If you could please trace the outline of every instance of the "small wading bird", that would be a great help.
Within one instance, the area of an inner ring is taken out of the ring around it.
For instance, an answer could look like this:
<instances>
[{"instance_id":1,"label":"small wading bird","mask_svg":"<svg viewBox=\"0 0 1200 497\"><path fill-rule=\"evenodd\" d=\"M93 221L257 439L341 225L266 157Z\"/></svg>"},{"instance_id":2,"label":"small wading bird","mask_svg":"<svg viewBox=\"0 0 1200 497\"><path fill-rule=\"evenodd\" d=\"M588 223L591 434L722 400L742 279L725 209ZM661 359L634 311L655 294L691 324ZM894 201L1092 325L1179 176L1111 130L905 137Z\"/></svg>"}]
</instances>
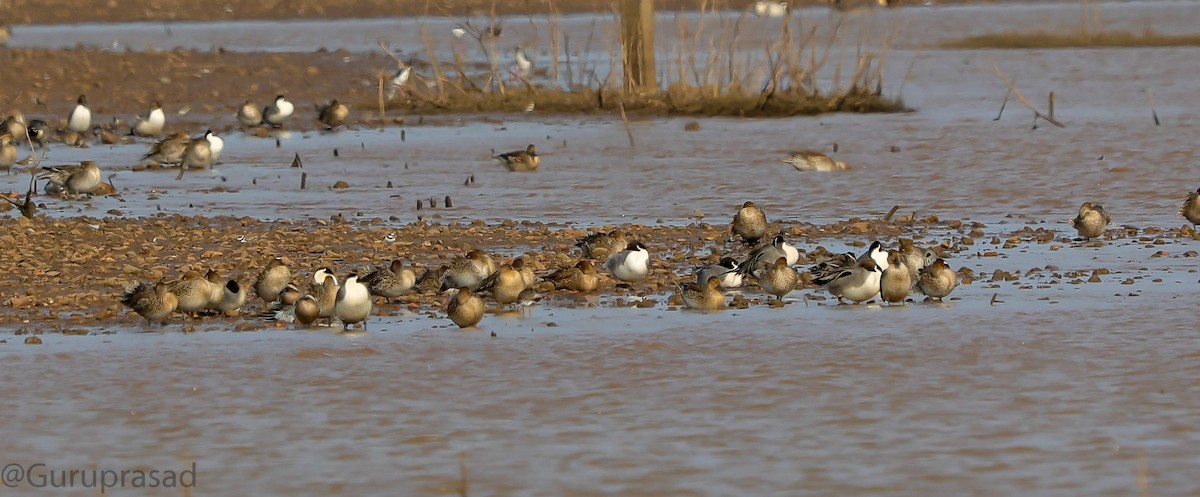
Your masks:
<instances>
[{"instance_id":1,"label":"small wading bird","mask_svg":"<svg viewBox=\"0 0 1200 497\"><path fill-rule=\"evenodd\" d=\"M529 172L536 171L540 163L540 158L537 153L534 145L530 143L525 150L515 151L505 153L493 156L502 164L507 167L509 171L518 172Z\"/></svg>"}]
</instances>

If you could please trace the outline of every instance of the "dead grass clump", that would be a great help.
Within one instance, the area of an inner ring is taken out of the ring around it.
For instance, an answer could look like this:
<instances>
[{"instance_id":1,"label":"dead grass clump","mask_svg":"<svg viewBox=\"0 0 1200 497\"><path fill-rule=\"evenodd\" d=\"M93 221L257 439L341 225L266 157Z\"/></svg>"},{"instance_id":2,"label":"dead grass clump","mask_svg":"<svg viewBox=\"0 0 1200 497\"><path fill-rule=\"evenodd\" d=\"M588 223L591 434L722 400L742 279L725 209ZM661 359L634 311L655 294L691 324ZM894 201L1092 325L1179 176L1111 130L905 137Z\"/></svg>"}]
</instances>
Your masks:
<instances>
[{"instance_id":1,"label":"dead grass clump","mask_svg":"<svg viewBox=\"0 0 1200 497\"><path fill-rule=\"evenodd\" d=\"M552 36L549 41L527 37L518 46L498 41L493 28L505 24L494 12L485 18L458 18L443 8L439 12L458 21L457 39L421 28L423 61L411 53L407 60L396 55L382 39L379 45L395 60L400 70L411 69L411 78L398 83L393 70L382 70L377 79L379 100L360 104L382 110L424 114L508 112L673 114L715 116L788 116L840 112L894 112L906 110L900 99L882 95L884 66L895 31L885 34L882 40L871 40L867 30L860 33L852 55L838 37L840 23L827 30L797 17L773 24L774 34L768 41L747 41L742 32L763 27L759 20L723 15L714 3L702 0L699 18L680 15L675 39L659 40L658 84L643 90L625 89L623 74L631 56L620 48L620 36L612 22L607 30L593 21L590 31L560 29L553 1L544 23L527 22Z\"/></svg>"},{"instance_id":2,"label":"dead grass clump","mask_svg":"<svg viewBox=\"0 0 1200 497\"><path fill-rule=\"evenodd\" d=\"M1145 47L1200 46L1200 34L1172 35L1160 34L1150 31L1139 34L1124 32L1092 32L1081 30L1059 33L1041 32L1007 32L969 37L943 44L943 48L972 49L1042 49L1126 47L1130 48Z\"/></svg>"}]
</instances>

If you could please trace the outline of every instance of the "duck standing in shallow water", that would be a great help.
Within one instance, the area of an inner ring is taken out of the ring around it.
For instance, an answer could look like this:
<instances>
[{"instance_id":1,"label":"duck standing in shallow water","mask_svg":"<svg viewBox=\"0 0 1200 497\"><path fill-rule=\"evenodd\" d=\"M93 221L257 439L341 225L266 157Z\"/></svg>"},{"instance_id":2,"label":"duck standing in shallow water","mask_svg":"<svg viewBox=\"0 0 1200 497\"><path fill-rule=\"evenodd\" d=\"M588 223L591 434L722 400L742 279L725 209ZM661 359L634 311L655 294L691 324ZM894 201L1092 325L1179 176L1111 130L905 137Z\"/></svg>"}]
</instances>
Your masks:
<instances>
[{"instance_id":1,"label":"duck standing in shallow water","mask_svg":"<svg viewBox=\"0 0 1200 497\"><path fill-rule=\"evenodd\" d=\"M525 150L509 152L503 154L495 155L494 158L498 160L511 171L516 172L535 172L540 164L540 158L537 153L534 145L530 144Z\"/></svg>"},{"instance_id":2,"label":"duck standing in shallow water","mask_svg":"<svg viewBox=\"0 0 1200 497\"><path fill-rule=\"evenodd\" d=\"M1084 202L1079 209L1078 215L1070 220L1071 225L1075 228L1082 239L1089 239L1103 236L1106 227L1113 222L1102 206L1091 202Z\"/></svg>"},{"instance_id":3,"label":"duck standing in shallow water","mask_svg":"<svg viewBox=\"0 0 1200 497\"><path fill-rule=\"evenodd\" d=\"M778 257L774 262L760 273L759 279L759 283L763 290L769 294L774 295L779 302L784 296L793 291L798 280L798 276L795 270L791 268L785 257Z\"/></svg>"},{"instance_id":4,"label":"duck standing in shallow water","mask_svg":"<svg viewBox=\"0 0 1200 497\"><path fill-rule=\"evenodd\" d=\"M917 284L917 289L929 298L940 302L954 290L958 284L957 273L947 265L943 259L938 258L929 266L921 270Z\"/></svg>"},{"instance_id":5,"label":"duck standing in shallow water","mask_svg":"<svg viewBox=\"0 0 1200 497\"><path fill-rule=\"evenodd\" d=\"M337 318L343 323L344 329L348 329L352 324L361 323L361 329L366 330L366 320L371 314L373 303L368 288L357 280L357 275L350 274L336 292L334 312Z\"/></svg>"},{"instance_id":6,"label":"duck standing in shallow water","mask_svg":"<svg viewBox=\"0 0 1200 497\"><path fill-rule=\"evenodd\" d=\"M883 271L880 282L880 290L881 298L887 303L904 303L914 283L903 257L900 252L893 251L888 253L888 268Z\"/></svg>"}]
</instances>

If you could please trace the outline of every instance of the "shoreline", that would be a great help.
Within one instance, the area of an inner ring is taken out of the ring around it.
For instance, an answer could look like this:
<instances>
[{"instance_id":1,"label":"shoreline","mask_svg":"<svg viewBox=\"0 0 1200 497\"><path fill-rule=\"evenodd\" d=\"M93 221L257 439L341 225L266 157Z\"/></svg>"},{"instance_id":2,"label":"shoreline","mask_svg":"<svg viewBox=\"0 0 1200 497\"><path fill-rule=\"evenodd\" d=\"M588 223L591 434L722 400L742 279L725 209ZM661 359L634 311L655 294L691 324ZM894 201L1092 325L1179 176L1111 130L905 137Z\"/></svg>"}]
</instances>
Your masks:
<instances>
[{"instance_id":1,"label":"shoreline","mask_svg":"<svg viewBox=\"0 0 1200 497\"><path fill-rule=\"evenodd\" d=\"M0 18L14 26L29 24L56 24L134 22L190 22L248 20L331 19L389 17L452 16L488 16L494 10L498 16L513 16L551 12L551 8L559 14L594 13L611 12L611 2L606 0L561 0L534 3L469 0L457 4L453 10L440 9L431 3L406 0L383 0L372 2L360 2L353 0L298 0L287 3L288 8L281 8L278 1L255 2L244 0L232 0L221 3L222 7L215 7L211 4L184 0L136 0L119 2L112 0L96 8L82 10L74 0L11 0L0 6ZM693 0L655 0L656 9L662 11L697 10L702 4ZM749 9L754 2L750 0L714 4L706 3L706 7L721 10ZM1017 0L939 0L937 4L978 4L1013 3ZM791 0L790 5L806 7L826 5L825 0ZM903 0L901 7L921 7L923 2L916 0Z\"/></svg>"}]
</instances>

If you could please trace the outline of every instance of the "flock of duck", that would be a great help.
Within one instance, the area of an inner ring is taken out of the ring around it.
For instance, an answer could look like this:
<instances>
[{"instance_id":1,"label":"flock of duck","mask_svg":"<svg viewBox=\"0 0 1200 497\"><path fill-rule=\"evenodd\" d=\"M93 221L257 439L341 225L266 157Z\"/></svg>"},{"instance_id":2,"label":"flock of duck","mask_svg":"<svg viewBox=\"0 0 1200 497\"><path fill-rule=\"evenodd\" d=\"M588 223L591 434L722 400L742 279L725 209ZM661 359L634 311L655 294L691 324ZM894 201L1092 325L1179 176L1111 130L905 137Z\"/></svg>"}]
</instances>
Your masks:
<instances>
[{"instance_id":1,"label":"flock of duck","mask_svg":"<svg viewBox=\"0 0 1200 497\"><path fill-rule=\"evenodd\" d=\"M411 292L451 294L443 309L448 319L460 328L474 327L484 318L487 298L499 306L531 305L541 299L538 290L593 293L602 285L601 268L620 286L633 286L651 275L651 254L641 241L629 239L620 228L587 235L575 242L581 253L576 263L537 275L522 256L501 264L483 250L474 249L439 267L430 267L419 273L398 259L363 276L350 274L340 281L329 267L317 269L307 284L295 285L293 272L280 257L267 262L251 288L264 303L257 317L307 326L340 322L345 330L356 324L365 330L378 298L387 303ZM807 268L813 282L845 305L879 300L887 305L906 304L914 293L939 303L959 286L959 276L934 249L921 249L909 238L899 238L893 251L874 240L862 254L835 254ZM684 307L704 311L718 311L730 305L725 291L755 285L778 305L805 280L795 267L801 253L780 234L767 239L772 227L762 209L749 200L738 209L730 224L730 240L757 247L737 259L729 254L713 265L694 268L690 281L678 282L673 295ZM237 316L248 303L248 288L234 279L224 280L218 273L190 271L178 280L138 284L124 293L121 302L149 322L164 322L178 314L195 317L203 313ZM1082 240L1103 236L1112 220L1101 205L1085 201L1070 222ZM1200 189L1189 195L1179 213L1194 225L1200 224Z\"/></svg>"},{"instance_id":2,"label":"flock of duck","mask_svg":"<svg viewBox=\"0 0 1200 497\"><path fill-rule=\"evenodd\" d=\"M453 293L444 307L448 319L461 328L476 326L485 315L485 297L500 306L531 304L541 299L537 289L585 293L595 292L601 284L600 267L619 285L634 285L651 275L651 254L641 241L629 240L622 229L590 234L576 241L582 257L576 263L539 275L520 257L501 264L483 250L471 250L441 267L426 269L420 276L399 259L366 275L349 274L341 282L330 268L318 268L306 285L295 285L292 270L278 257L263 267L252 287L264 304L258 315L265 319L305 325L340 322L345 329L357 323L364 330L378 298L389 301L414 291ZM812 281L839 299L859 303L879 297L888 304L903 303L915 291L937 301L949 295L958 284L957 273L932 251L919 249L911 239L901 238L897 250L885 251L882 242L873 242L864 254L838 254L811 267ZM799 251L780 234L762 243L771 228L764 211L752 202L745 202L731 220L731 237L755 248L737 260L731 256L723 257L718 264L694 269L694 281L677 284L675 295L685 307L705 311L723 310L728 304L724 291L748 286L753 282L779 302L803 281L794 266L799 261ZM233 279L225 280L218 273L190 271L178 280L141 283L123 293L122 303L150 322L166 321L177 313L194 317L204 313L236 316L248 302L248 287Z\"/></svg>"},{"instance_id":3,"label":"flock of duck","mask_svg":"<svg viewBox=\"0 0 1200 497\"><path fill-rule=\"evenodd\" d=\"M159 102L154 100L145 114L138 116L132 124L127 125L117 118L110 122L99 124L93 122L93 113L85 95L79 95L75 105L66 117L64 126L52 128L45 119L27 120L21 112L10 113L0 124L0 168L11 173L14 165L33 163L34 155L18 162L19 148L27 143L32 152L35 146L44 150L53 141L77 147L86 146L89 136L99 143L113 145L132 143L135 138L158 138L163 135L167 116ZM180 167L179 180L187 169L206 169L220 160L225 141L209 129L203 135L194 137L185 132L175 132L153 143L140 159L162 165L175 165ZM94 162L84 161L77 165L45 167L39 178L49 181L44 192L49 194L84 195L114 193L111 185L102 181L102 172ZM261 109L250 100L239 108L236 117L243 129L261 127L280 127L295 114L295 105L280 95ZM335 100L316 106L316 120L330 130L344 124L350 114L349 107Z\"/></svg>"}]
</instances>

